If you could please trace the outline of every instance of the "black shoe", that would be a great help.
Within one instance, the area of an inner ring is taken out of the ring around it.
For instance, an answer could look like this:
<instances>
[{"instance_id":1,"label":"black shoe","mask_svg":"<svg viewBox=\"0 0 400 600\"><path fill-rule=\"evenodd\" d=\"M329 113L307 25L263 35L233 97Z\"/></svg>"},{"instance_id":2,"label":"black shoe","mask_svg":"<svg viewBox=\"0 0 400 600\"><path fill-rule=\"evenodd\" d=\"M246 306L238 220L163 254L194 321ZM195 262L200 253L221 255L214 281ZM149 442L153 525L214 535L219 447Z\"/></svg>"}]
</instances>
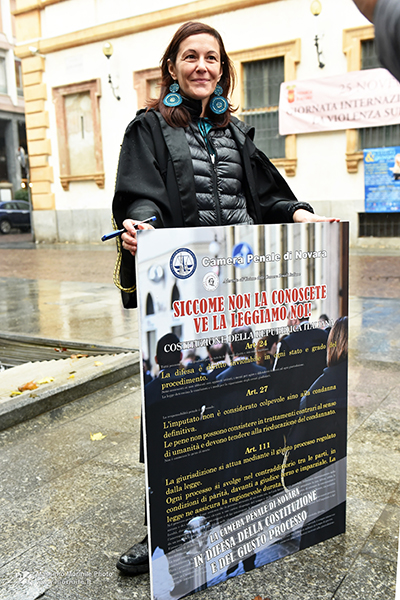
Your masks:
<instances>
[{"instance_id":1,"label":"black shoe","mask_svg":"<svg viewBox=\"0 0 400 600\"><path fill-rule=\"evenodd\" d=\"M131 547L131 548L120 557L116 565L119 570L126 575L133 576L149 572L149 562L148 541L147 534L144 539L140 542Z\"/></svg>"}]
</instances>

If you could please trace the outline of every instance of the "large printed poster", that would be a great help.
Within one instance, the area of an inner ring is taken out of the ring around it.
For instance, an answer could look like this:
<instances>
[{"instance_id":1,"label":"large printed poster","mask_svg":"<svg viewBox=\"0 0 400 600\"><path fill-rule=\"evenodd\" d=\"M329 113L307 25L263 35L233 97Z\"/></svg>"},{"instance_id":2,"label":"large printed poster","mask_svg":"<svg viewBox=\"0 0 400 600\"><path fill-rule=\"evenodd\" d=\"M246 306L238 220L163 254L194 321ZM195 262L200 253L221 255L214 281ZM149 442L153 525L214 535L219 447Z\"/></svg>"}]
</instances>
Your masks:
<instances>
[{"instance_id":1,"label":"large printed poster","mask_svg":"<svg viewBox=\"0 0 400 600\"><path fill-rule=\"evenodd\" d=\"M139 232L137 269L143 365L144 441L151 564L152 598L159 600L180 598L271 562L345 531L347 375L347 223L303 224L170 229Z\"/></svg>"},{"instance_id":2,"label":"large printed poster","mask_svg":"<svg viewBox=\"0 0 400 600\"><path fill-rule=\"evenodd\" d=\"M400 147L393 147L364 149L364 156L365 201L365 212L398 212L400 209Z\"/></svg>"}]
</instances>

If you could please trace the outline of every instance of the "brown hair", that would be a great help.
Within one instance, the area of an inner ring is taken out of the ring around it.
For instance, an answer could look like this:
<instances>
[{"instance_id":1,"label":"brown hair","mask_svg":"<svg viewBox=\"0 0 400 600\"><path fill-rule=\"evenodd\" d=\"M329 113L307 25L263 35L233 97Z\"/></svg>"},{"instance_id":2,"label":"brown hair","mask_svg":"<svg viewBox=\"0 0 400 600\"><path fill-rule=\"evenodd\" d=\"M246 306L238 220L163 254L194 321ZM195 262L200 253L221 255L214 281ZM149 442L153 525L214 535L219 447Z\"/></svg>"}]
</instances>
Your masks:
<instances>
[{"instance_id":1,"label":"brown hair","mask_svg":"<svg viewBox=\"0 0 400 600\"><path fill-rule=\"evenodd\" d=\"M218 41L220 52L222 71L222 75L219 83L223 90L223 96L228 97L235 85L236 79L234 67L232 62L227 54L221 37L218 31L206 24L198 22L187 22L180 27L176 32L166 50L161 60L161 88L159 98L148 101L147 107L155 109L159 111L170 126L175 127L187 127L191 120L190 112L182 105L174 107L168 107L163 104L163 99L169 92L169 87L174 81L169 73L168 64L169 59L174 64L175 64L180 45L185 39L191 36L205 33L211 35ZM217 115L212 112L208 104L205 112L206 116L216 124L220 126L226 126L230 120L230 116L234 109L229 102L228 110L221 115Z\"/></svg>"},{"instance_id":2,"label":"brown hair","mask_svg":"<svg viewBox=\"0 0 400 600\"><path fill-rule=\"evenodd\" d=\"M347 317L340 317L334 324L329 334L327 344L327 363L328 367L334 366L347 359L348 353L348 321Z\"/></svg>"}]
</instances>

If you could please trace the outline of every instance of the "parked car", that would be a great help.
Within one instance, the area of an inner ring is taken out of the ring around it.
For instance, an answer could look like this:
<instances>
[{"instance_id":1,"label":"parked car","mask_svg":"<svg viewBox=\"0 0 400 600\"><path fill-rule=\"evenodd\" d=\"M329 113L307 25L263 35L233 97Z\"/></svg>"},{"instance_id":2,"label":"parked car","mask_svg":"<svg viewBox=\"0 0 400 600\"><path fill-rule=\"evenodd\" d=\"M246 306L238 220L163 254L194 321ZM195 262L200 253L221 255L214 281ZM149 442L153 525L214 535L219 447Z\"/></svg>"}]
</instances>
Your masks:
<instances>
[{"instance_id":1,"label":"parked car","mask_svg":"<svg viewBox=\"0 0 400 600\"><path fill-rule=\"evenodd\" d=\"M9 201L0 202L0 232L3 234L9 234L12 228L16 228L30 230L31 226L30 211L30 206L27 201L19 200L13 200Z\"/></svg>"}]
</instances>

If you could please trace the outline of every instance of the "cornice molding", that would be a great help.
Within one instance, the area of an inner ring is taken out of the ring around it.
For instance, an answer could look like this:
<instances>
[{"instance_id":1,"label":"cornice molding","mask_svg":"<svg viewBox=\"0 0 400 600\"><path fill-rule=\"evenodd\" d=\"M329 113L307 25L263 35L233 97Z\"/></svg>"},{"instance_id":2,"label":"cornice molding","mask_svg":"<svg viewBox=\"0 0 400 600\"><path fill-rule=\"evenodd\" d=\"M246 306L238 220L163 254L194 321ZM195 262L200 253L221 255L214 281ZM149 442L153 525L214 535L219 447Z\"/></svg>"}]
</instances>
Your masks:
<instances>
[{"instance_id":1,"label":"cornice molding","mask_svg":"<svg viewBox=\"0 0 400 600\"><path fill-rule=\"evenodd\" d=\"M99 25L50 38L42 38L35 43L40 53L45 54L83 45L90 43L99 42L115 38L185 22L191 20L197 20L218 14L240 10L256 6L284 0L198 0L189 3L153 12ZM38 0L32 2L14 12L17 17L30 12L41 10L47 6L65 0ZM21 58L31 56L28 43L23 43L15 48L16 55Z\"/></svg>"}]
</instances>

